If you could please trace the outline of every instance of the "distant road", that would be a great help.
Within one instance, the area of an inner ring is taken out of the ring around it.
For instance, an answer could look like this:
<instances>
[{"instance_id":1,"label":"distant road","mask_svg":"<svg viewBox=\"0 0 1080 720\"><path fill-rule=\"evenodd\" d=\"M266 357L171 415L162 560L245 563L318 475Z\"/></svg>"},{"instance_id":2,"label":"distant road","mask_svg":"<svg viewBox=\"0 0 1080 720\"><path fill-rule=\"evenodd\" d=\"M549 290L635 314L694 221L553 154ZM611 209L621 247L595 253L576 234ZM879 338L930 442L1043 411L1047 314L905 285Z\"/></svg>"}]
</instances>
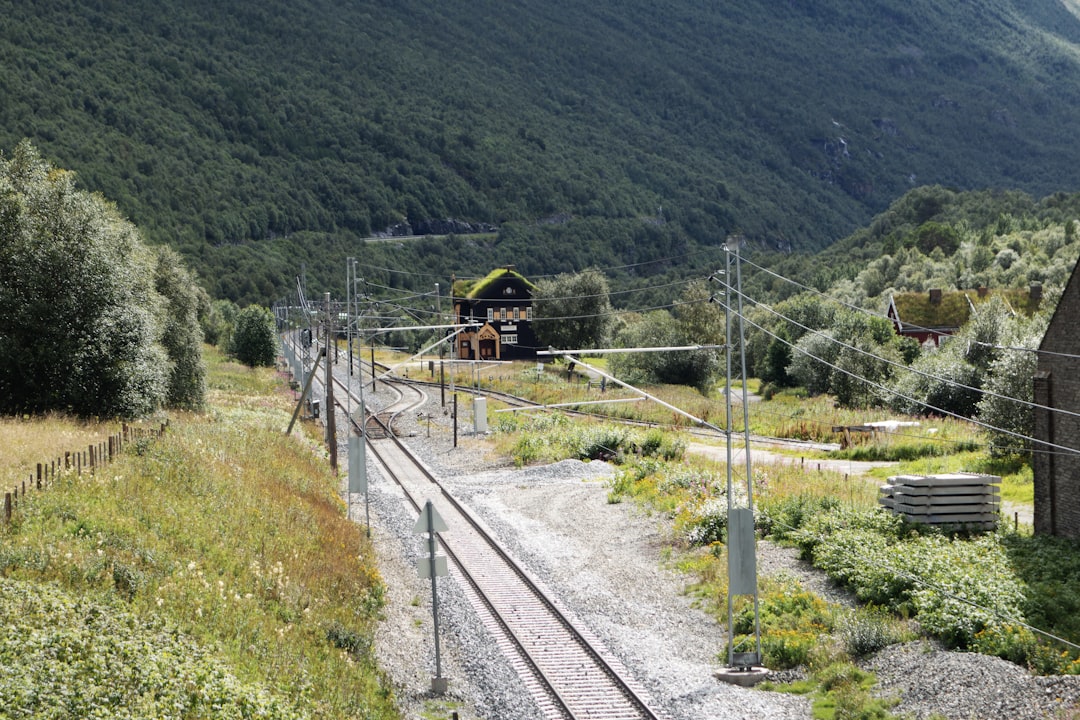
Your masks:
<instances>
[{"instance_id":1,"label":"distant road","mask_svg":"<svg viewBox=\"0 0 1080 720\"><path fill-rule=\"evenodd\" d=\"M371 242L376 243L380 242L407 241L413 241L426 238L437 239L445 239L453 235L457 237L470 238L485 236L490 236L494 237L497 233L489 232L484 233L457 233L436 235L434 234L416 235L396 236L373 236L361 238L362 242Z\"/></svg>"},{"instance_id":2,"label":"distant road","mask_svg":"<svg viewBox=\"0 0 1080 720\"><path fill-rule=\"evenodd\" d=\"M373 236L361 238L362 242L379 242L402 241L407 241L420 239L425 237L440 238L445 238L446 236L409 235L405 236Z\"/></svg>"}]
</instances>

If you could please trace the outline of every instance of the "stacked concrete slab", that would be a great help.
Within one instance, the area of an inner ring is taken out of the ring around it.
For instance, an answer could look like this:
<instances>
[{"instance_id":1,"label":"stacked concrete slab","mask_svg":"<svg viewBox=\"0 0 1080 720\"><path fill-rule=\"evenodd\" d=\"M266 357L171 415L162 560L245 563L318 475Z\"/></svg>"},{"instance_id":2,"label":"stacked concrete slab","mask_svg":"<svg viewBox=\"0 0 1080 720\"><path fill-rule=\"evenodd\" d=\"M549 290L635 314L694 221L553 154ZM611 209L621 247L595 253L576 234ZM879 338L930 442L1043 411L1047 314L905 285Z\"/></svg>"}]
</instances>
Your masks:
<instances>
[{"instance_id":1,"label":"stacked concrete slab","mask_svg":"<svg viewBox=\"0 0 1080 720\"><path fill-rule=\"evenodd\" d=\"M880 504L911 522L934 525L990 530L996 528L1000 509L999 476L959 472L933 475L902 475L890 477L888 484L881 486L879 497Z\"/></svg>"}]
</instances>

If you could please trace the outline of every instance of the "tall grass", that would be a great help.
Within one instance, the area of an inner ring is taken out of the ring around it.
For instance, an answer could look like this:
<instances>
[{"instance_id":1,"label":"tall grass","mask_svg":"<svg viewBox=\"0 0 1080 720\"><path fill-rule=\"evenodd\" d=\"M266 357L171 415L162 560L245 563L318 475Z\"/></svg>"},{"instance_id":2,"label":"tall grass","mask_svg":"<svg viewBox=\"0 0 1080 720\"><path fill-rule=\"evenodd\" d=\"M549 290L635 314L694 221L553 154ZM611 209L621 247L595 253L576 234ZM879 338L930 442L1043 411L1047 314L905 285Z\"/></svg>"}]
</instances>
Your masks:
<instances>
[{"instance_id":1,"label":"tall grass","mask_svg":"<svg viewBox=\"0 0 1080 720\"><path fill-rule=\"evenodd\" d=\"M120 422L100 422L86 421L58 414L53 414L43 417L20 416L0 418L0 447L5 448L0 458L0 487L7 488L29 477L35 470L36 464L49 462L69 451L81 451L115 433L120 429Z\"/></svg>"},{"instance_id":2,"label":"tall grass","mask_svg":"<svg viewBox=\"0 0 1080 720\"><path fill-rule=\"evenodd\" d=\"M63 476L56 485L29 498L0 537L0 573L14 580L50 584L137 618L143 624L163 623L212 653L231 674L278 697L291 716L322 718L396 718L391 692L381 680L371 649L373 631L383 600L383 587L375 566L373 549L355 524L347 521L336 478L330 473L320 444L299 432L286 437L292 399L286 385L269 370L251 370L211 357L209 409L206 414L174 416L167 435L126 455L94 476ZM74 688L93 686L99 679L87 670L67 679Z\"/></svg>"}]
</instances>

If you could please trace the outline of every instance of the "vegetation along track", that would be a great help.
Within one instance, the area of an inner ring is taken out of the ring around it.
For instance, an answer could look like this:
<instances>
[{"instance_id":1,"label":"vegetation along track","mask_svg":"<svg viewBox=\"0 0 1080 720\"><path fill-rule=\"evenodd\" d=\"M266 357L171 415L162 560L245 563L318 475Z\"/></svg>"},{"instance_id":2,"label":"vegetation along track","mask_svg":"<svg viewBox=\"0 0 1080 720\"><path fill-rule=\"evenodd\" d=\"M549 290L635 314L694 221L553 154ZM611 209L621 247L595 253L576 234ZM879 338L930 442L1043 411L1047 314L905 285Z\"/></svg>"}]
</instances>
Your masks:
<instances>
[{"instance_id":1,"label":"vegetation along track","mask_svg":"<svg viewBox=\"0 0 1080 720\"><path fill-rule=\"evenodd\" d=\"M545 718L562 720L601 718L613 720L658 720L664 716L651 709L642 687L626 677L628 672L600 646L595 637L579 627L550 599L534 578L518 565L467 508L457 502L400 438L390 431L392 417L411 410L423 399L423 390L410 385L398 385L399 399L389 407L367 418L369 430L377 423L383 432L368 434L369 457L375 457L404 492L417 511L428 498L449 527L446 537L438 536L457 573L467 581L461 585L479 617L532 694Z\"/></svg>"}]
</instances>

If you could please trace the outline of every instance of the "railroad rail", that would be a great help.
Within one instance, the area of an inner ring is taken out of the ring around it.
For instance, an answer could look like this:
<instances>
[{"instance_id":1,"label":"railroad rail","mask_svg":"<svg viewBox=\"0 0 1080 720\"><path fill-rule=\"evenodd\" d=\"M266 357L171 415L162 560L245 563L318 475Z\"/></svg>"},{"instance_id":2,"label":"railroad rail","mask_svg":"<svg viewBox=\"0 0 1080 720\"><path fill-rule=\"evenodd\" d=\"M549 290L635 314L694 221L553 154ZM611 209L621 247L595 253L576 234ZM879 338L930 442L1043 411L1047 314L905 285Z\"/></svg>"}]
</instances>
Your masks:
<instances>
[{"instance_id":1,"label":"railroad rail","mask_svg":"<svg viewBox=\"0 0 1080 720\"><path fill-rule=\"evenodd\" d=\"M628 678L628 673L587 630L582 629L509 554L478 519L440 484L437 478L391 429L393 418L416 407L422 400L408 399L402 387L422 397L423 391L408 384L397 385L400 399L364 420L370 430L375 424L384 428L381 437L368 433L368 447L394 481L399 484L417 511L430 498L450 529L445 537L439 534L443 548L466 583L461 584L471 604L529 690L545 718L553 720L579 720L601 718L613 720L659 720L665 717L650 707L644 688ZM359 430L356 418L350 419Z\"/></svg>"}]
</instances>

